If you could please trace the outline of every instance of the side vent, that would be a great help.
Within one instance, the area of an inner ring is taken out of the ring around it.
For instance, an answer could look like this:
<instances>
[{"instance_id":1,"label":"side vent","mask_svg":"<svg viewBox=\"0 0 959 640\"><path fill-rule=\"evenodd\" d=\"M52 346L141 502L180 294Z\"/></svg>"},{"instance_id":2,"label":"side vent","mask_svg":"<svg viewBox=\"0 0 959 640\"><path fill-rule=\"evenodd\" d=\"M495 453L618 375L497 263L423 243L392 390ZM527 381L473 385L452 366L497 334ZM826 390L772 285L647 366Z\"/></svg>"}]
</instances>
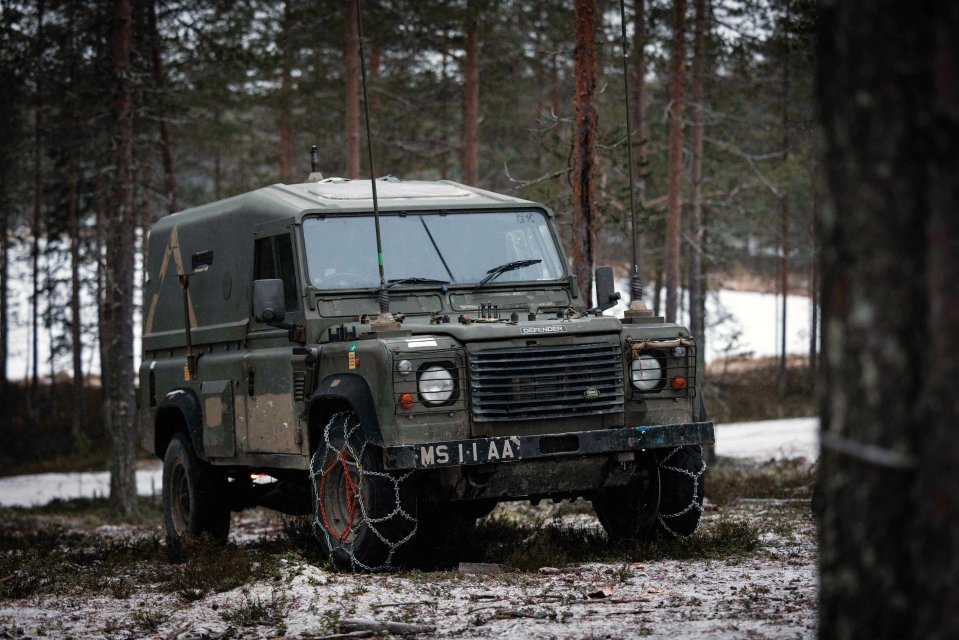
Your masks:
<instances>
[{"instance_id":1,"label":"side vent","mask_svg":"<svg viewBox=\"0 0 959 640\"><path fill-rule=\"evenodd\" d=\"M295 372L293 378L294 402L301 402L305 401L306 375L304 372Z\"/></svg>"}]
</instances>

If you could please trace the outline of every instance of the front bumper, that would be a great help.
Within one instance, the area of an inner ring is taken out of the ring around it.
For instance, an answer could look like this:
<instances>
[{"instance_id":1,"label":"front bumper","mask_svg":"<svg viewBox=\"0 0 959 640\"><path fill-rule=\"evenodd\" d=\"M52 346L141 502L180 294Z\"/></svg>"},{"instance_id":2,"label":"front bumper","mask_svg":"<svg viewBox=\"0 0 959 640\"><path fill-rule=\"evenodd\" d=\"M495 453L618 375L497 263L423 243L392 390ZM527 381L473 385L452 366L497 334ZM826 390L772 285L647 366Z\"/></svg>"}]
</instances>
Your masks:
<instances>
[{"instance_id":1,"label":"front bumper","mask_svg":"<svg viewBox=\"0 0 959 640\"><path fill-rule=\"evenodd\" d=\"M714 442L714 426L712 422L694 422L678 424L642 426L558 434L494 437L387 447L384 451L384 464L387 469L430 469L444 467L478 465L568 457L598 455L708 443Z\"/></svg>"}]
</instances>

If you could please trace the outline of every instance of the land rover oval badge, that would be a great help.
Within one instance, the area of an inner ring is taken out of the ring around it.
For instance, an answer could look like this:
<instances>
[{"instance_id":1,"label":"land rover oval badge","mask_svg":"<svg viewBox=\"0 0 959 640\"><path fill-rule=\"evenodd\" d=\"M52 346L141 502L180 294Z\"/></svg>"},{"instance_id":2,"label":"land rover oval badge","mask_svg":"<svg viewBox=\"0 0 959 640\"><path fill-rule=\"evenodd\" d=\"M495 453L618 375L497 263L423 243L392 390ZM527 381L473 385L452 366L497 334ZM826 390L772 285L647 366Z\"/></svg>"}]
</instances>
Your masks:
<instances>
[{"instance_id":1,"label":"land rover oval badge","mask_svg":"<svg viewBox=\"0 0 959 640\"><path fill-rule=\"evenodd\" d=\"M587 389L583 394L584 398L592 400L598 398L600 394L599 390L595 389Z\"/></svg>"}]
</instances>

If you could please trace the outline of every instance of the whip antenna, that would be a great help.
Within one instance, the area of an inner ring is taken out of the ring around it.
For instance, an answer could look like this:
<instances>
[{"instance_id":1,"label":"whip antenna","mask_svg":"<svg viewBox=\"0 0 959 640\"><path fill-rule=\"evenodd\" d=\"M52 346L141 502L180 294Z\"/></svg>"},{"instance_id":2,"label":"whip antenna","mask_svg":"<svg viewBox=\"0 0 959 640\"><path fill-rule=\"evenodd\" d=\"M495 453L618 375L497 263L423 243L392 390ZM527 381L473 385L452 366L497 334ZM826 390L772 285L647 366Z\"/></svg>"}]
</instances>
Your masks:
<instances>
[{"instance_id":1,"label":"whip antenna","mask_svg":"<svg viewBox=\"0 0 959 640\"><path fill-rule=\"evenodd\" d=\"M620 0L621 26L621 42L623 58L623 67L627 158L629 182L629 195L631 218L633 273L631 278L630 291L631 300L626 315L651 315L643 301L642 266L641 248L638 241L638 227L635 195L632 144L632 135L630 117L630 91L628 65L628 56L624 0ZM640 24L636 24L636 30L644 27Z\"/></svg>"},{"instance_id":2,"label":"whip antenna","mask_svg":"<svg viewBox=\"0 0 959 640\"><path fill-rule=\"evenodd\" d=\"M355 0L357 28L359 44L361 79L370 177L374 215L378 270L380 282L378 292L379 315L372 324L372 328L381 330L398 329L400 325L394 319L390 311L389 291L385 276L379 210L378 205L377 189L373 156L372 139L368 103L367 79L365 65L365 43L362 22L361 0Z\"/></svg>"}]
</instances>

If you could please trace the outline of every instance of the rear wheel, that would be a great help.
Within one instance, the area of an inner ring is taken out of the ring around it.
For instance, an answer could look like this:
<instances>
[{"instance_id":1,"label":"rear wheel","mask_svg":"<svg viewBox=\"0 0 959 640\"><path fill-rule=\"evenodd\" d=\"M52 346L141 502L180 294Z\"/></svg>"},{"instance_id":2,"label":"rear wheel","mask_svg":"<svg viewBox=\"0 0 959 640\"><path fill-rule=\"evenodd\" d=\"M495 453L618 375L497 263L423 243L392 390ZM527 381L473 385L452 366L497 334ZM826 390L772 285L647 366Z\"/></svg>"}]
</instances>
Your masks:
<instances>
[{"instance_id":1,"label":"rear wheel","mask_svg":"<svg viewBox=\"0 0 959 640\"><path fill-rule=\"evenodd\" d=\"M225 541L228 535L230 523L230 511L225 502L226 478L209 464L197 458L185 433L176 433L165 451L162 480L163 490L164 523L168 539L178 541L207 534L218 540Z\"/></svg>"},{"instance_id":2,"label":"rear wheel","mask_svg":"<svg viewBox=\"0 0 959 640\"><path fill-rule=\"evenodd\" d=\"M314 532L335 567L342 570L376 571L391 568L401 547L411 540L417 529L415 491L411 472L395 473L384 470L381 449L367 442L354 412L335 414L324 428L323 439L312 458L310 475L313 500Z\"/></svg>"}]
</instances>

